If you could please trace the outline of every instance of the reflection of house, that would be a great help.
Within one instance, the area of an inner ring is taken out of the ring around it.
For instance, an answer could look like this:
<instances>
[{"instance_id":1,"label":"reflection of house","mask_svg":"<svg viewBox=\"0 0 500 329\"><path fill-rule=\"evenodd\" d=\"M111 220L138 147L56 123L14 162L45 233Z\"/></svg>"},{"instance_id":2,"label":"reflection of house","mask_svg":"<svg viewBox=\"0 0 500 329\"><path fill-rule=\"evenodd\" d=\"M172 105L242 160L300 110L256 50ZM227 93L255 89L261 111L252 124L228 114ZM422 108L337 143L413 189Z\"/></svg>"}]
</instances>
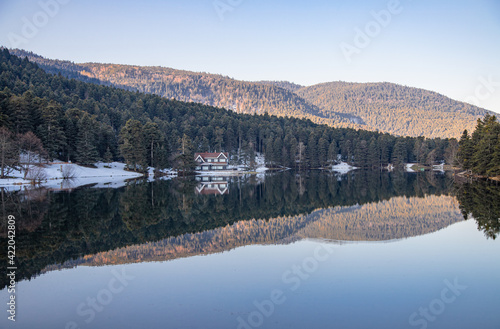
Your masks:
<instances>
[{"instance_id":1,"label":"reflection of house","mask_svg":"<svg viewBox=\"0 0 500 329\"><path fill-rule=\"evenodd\" d=\"M229 183L225 177L205 176L196 176L196 180L200 182L196 188L196 193L204 195L211 195L215 194L218 195L229 194Z\"/></svg>"},{"instance_id":2,"label":"reflection of house","mask_svg":"<svg viewBox=\"0 0 500 329\"><path fill-rule=\"evenodd\" d=\"M196 170L206 171L219 170L226 170L228 165L229 159L229 154L226 152L221 152L217 153L195 153L195 160L197 163Z\"/></svg>"}]
</instances>

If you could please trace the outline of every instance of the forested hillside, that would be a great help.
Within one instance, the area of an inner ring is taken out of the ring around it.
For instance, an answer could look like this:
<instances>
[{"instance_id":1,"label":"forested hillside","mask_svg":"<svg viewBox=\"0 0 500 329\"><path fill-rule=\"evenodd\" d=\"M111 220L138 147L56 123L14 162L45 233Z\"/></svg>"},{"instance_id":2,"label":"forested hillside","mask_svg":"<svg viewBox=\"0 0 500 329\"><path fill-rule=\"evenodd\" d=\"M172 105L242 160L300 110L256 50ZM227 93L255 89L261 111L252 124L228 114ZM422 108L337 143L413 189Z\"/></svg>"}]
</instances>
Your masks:
<instances>
[{"instance_id":1,"label":"forested hillside","mask_svg":"<svg viewBox=\"0 0 500 329\"><path fill-rule=\"evenodd\" d=\"M166 99L162 97L93 84L46 73L31 61L12 55L5 49L0 52L0 125L9 130L4 140L8 143L15 141L17 135L32 132L41 140L49 157L86 163L101 159L124 159L132 170L145 170L146 166L162 167L172 165L182 169L191 166L193 152L198 151L222 150L237 154L251 163L256 152L264 153L268 167L286 166L299 169L324 167L330 164L341 154L343 159L364 168L380 167L389 163L397 165L413 161L431 164L446 159L451 162L457 146L454 140L414 138L398 138L390 135L360 130L331 128L325 125L317 125L308 120L261 115L241 114L218 108Z\"/></svg>"},{"instance_id":2,"label":"forested hillside","mask_svg":"<svg viewBox=\"0 0 500 329\"><path fill-rule=\"evenodd\" d=\"M313 122L338 127L361 128L367 130L377 130L401 136L452 138L458 138L464 129L472 129L477 119L484 116L487 111L468 104L456 101L434 92L388 83L356 83L334 82L305 87L285 81L273 81L245 82L214 74L192 72L160 67L147 67L124 65L89 63L78 64L67 61L46 59L35 54L20 50L12 50L13 54L28 58L37 63L48 72L88 82L110 85L124 89L154 94L171 99L225 108L239 113L262 114L266 113L279 116L292 116L311 119Z\"/></svg>"},{"instance_id":3,"label":"forested hillside","mask_svg":"<svg viewBox=\"0 0 500 329\"><path fill-rule=\"evenodd\" d=\"M328 117L330 112L335 113L347 113L361 118L363 123L370 127L395 134L404 136L451 137L458 138L464 129L472 130L477 119L486 115L488 111L468 104L456 101L435 92L388 83L361 83L331 82L298 89L296 93L312 104L316 105L320 110L321 115Z\"/></svg>"},{"instance_id":4,"label":"forested hillside","mask_svg":"<svg viewBox=\"0 0 500 329\"><path fill-rule=\"evenodd\" d=\"M291 82L285 81L258 81L258 83L268 85L272 85L294 92L302 88L304 88L305 87Z\"/></svg>"},{"instance_id":5,"label":"forested hillside","mask_svg":"<svg viewBox=\"0 0 500 329\"><path fill-rule=\"evenodd\" d=\"M336 115L332 112L328 117L321 117L318 109L291 91L277 86L273 83L263 83L239 81L220 75L179 70L161 67L147 67L124 65L91 63L77 64L67 61L54 60L46 59L33 53L17 50L12 50L13 54L23 57L27 57L32 61L37 63L49 73L57 74L87 82L95 83L100 81L105 85L110 85L129 90L158 95L167 98L187 102L193 102L228 109L238 113L257 114L269 113L270 115L285 116L293 116L299 118L307 118L317 123L322 123L338 127L355 127L347 115Z\"/></svg>"}]
</instances>

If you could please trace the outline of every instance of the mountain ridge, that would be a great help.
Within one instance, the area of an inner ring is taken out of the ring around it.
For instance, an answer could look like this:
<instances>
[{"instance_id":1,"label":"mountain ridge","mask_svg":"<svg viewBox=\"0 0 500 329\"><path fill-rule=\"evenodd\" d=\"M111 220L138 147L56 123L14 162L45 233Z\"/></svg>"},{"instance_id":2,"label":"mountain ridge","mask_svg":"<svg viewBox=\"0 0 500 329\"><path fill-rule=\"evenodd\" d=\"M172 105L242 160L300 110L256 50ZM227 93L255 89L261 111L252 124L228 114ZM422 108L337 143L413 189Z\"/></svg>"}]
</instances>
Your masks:
<instances>
[{"instance_id":1,"label":"mountain ridge","mask_svg":"<svg viewBox=\"0 0 500 329\"><path fill-rule=\"evenodd\" d=\"M82 81L112 86L128 90L154 94L167 98L224 108L240 113L259 114L268 113L272 115L305 118L317 123L342 128L351 128L385 132L400 136L439 138L458 138L465 129L473 131L478 118L493 112L457 101L433 91L386 82L358 83L337 81L322 83L310 86L303 86L286 81L259 81L255 82L238 80L219 74L181 70L159 66L145 66L114 64L84 63L48 59L36 54L22 50L15 49L10 51L17 56L26 57L40 65L48 73L59 74Z\"/></svg>"}]
</instances>

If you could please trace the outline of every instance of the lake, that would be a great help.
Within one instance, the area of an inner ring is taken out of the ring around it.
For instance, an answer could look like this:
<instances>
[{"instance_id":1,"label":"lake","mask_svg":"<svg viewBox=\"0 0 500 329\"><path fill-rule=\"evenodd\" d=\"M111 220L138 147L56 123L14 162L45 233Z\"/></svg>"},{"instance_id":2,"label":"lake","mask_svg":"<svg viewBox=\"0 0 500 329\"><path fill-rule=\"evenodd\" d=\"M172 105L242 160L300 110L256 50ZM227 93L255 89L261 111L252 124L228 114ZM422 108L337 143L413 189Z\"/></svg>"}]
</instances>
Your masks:
<instances>
[{"instance_id":1,"label":"lake","mask_svg":"<svg viewBox=\"0 0 500 329\"><path fill-rule=\"evenodd\" d=\"M8 321L9 279L2 274L0 298L5 309L0 320L1 328L273 328L499 328L500 320L500 243L497 238L500 226L500 187L483 182L459 183L449 174L356 171L342 176L318 171L299 173L289 171L257 176L231 177L203 177L150 182L133 181L120 188L98 188L90 186L60 191L40 189L11 193L2 190L1 262L7 265L7 215L16 216L16 323Z\"/></svg>"}]
</instances>

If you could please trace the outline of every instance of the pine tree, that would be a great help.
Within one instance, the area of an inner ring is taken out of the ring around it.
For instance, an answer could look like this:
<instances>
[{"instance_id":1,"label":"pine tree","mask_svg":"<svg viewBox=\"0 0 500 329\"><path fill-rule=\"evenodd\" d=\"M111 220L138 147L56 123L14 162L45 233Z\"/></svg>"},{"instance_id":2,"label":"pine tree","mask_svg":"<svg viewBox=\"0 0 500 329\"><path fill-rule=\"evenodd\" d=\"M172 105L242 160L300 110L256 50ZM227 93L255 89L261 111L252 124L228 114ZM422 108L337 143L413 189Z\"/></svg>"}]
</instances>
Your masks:
<instances>
[{"instance_id":1,"label":"pine tree","mask_svg":"<svg viewBox=\"0 0 500 329\"><path fill-rule=\"evenodd\" d=\"M0 127L0 163L1 169L0 178L5 178L11 171L17 167L19 160L19 154L16 145L11 133L8 129L4 127Z\"/></svg>"},{"instance_id":2,"label":"pine tree","mask_svg":"<svg viewBox=\"0 0 500 329\"><path fill-rule=\"evenodd\" d=\"M318 168L320 164L319 165L319 161L318 154L319 156L318 147L318 140L316 135L314 134L310 134L308 141L307 148L307 157L308 163L311 168Z\"/></svg>"},{"instance_id":3,"label":"pine tree","mask_svg":"<svg viewBox=\"0 0 500 329\"><path fill-rule=\"evenodd\" d=\"M281 138L279 138L279 137L275 139L273 145L273 154L272 152L273 163L276 165L274 166L281 164L279 163L284 163L280 160L282 160L283 153L283 144Z\"/></svg>"},{"instance_id":4,"label":"pine tree","mask_svg":"<svg viewBox=\"0 0 500 329\"><path fill-rule=\"evenodd\" d=\"M93 119L86 113L82 117L78 122L78 134L76 144L76 160L80 163L84 165L90 165L95 163L98 158L98 154L96 148L96 138L95 129L97 122Z\"/></svg>"},{"instance_id":5,"label":"pine tree","mask_svg":"<svg viewBox=\"0 0 500 329\"><path fill-rule=\"evenodd\" d=\"M407 152L406 143L402 140L398 140L394 146L394 148L392 156L392 162L395 166L399 166L403 164L407 161Z\"/></svg>"},{"instance_id":6,"label":"pine tree","mask_svg":"<svg viewBox=\"0 0 500 329\"><path fill-rule=\"evenodd\" d=\"M381 167L380 154L376 140L373 136L368 147L368 162L370 167L380 169Z\"/></svg>"},{"instance_id":7,"label":"pine tree","mask_svg":"<svg viewBox=\"0 0 500 329\"><path fill-rule=\"evenodd\" d=\"M346 160L348 162L352 161L352 144L351 140L348 140L344 141L342 146L341 149L342 158Z\"/></svg>"},{"instance_id":8,"label":"pine tree","mask_svg":"<svg viewBox=\"0 0 500 329\"><path fill-rule=\"evenodd\" d=\"M175 157L175 168L181 171L183 175L191 172L195 169L196 165L194 158L193 148L192 142L188 135L184 134L180 142L179 154Z\"/></svg>"},{"instance_id":9,"label":"pine tree","mask_svg":"<svg viewBox=\"0 0 500 329\"><path fill-rule=\"evenodd\" d=\"M460 164L463 169L467 170L471 169L472 165L471 160L472 162L472 156L474 151L473 147L472 142L469 135L467 130L464 130L459 142L458 159L459 164Z\"/></svg>"},{"instance_id":10,"label":"pine tree","mask_svg":"<svg viewBox=\"0 0 500 329\"><path fill-rule=\"evenodd\" d=\"M368 159L368 148L367 143L365 140L361 140L358 144L355 150L355 165L359 167L365 169L369 166Z\"/></svg>"},{"instance_id":11,"label":"pine tree","mask_svg":"<svg viewBox=\"0 0 500 329\"><path fill-rule=\"evenodd\" d=\"M337 142L334 139L330 144L328 151L328 153L327 160L330 165L333 165L336 160L337 160L338 152Z\"/></svg>"},{"instance_id":12,"label":"pine tree","mask_svg":"<svg viewBox=\"0 0 500 329\"><path fill-rule=\"evenodd\" d=\"M328 162L328 156L329 146L330 146L328 142L325 138L321 137L318 142L318 158L319 166L323 167L327 166Z\"/></svg>"},{"instance_id":13,"label":"pine tree","mask_svg":"<svg viewBox=\"0 0 500 329\"><path fill-rule=\"evenodd\" d=\"M105 155L104 153L104 158L103 158L105 162L109 165L113 160L113 155L109 147L106 150Z\"/></svg>"},{"instance_id":14,"label":"pine tree","mask_svg":"<svg viewBox=\"0 0 500 329\"><path fill-rule=\"evenodd\" d=\"M499 176L500 174L500 135L498 135L497 141L492 158L492 160L489 165L489 170L488 168L487 174L490 176Z\"/></svg>"},{"instance_id":15,"label":"pine tree","mask_svg":"<svg viewBox=\"0 0 500 329\"><path fill-rule=\"evenodd\" d=\"M275 161L274 151L274 147L273 138L271 137L269 138L267 138L265 151L264 155L265 157L266 165L269 167L274 167Z\"/></svg>"},{"instance_id":16,"label":"pine tree","mask_svg":"<svg viewBox=\"0 0 500 329\"><path fill-rule=\"evenodd\" d=\"M146 150L149 156L149 165L157 169L163 169L158 167L158 162L155 158L158 154L162 137L161 133L157 124L152 122L147 122L143 128L144 132L144 136L146 144Z\"/></svg>"},{"instance_id":17,"label":"pine tree","mask_svg":"<svg viewBox=\"0 0 500 329\"><path fill-rule=\"evenodd\" d=\"M131 119L130 118L120 132L120 137L121 141L120 148L121 153L125 160L128 169L135 171L143 172L147 172L147 157L144 139L143 126L139 121Z\"/></svg>"},{"instance_id":18,"label":"pine tree","mask_svg":"<svg viewBox=\"0 0 500 329\"><path fill-rule=\"evenodd\" d=\"M10 106L11 118L13 118L13 128L16 134L23 134L31 130L32 130L33 124L31 120L32 119L30 114L29 107L28 103L24 97L12 96L10 100Z\"/></svg>"},{"instance_id":19,"label":"pine tree","mask_svg":"<svg viewBox=\"0 0 500 329\"><path fill-rule=\"evenodd\" d=\"M50 101L47 105L42 108L42 124L37 127L37 136L39 136L48 154L49 159L53 159L59 157L65 149L66 143L66 138L62 123L62 107L58 104L52 101Z\"/></svg>"},{"instance_id":20,"label":"pine tree","mask_svg":"<svg viewBox=\"0 0 500 329\"><path fill-rule=\"evenodd\" d=\"M482 175L486 174L493 159L494 149L496 145L498 136L500 132L500 126L495 116L486 115L483 120L478 119L478 125L475 132L473 134L472 140L474 147L474 152L472 156L472 170L476 173Z\"/></svg>"}]
</instances>

